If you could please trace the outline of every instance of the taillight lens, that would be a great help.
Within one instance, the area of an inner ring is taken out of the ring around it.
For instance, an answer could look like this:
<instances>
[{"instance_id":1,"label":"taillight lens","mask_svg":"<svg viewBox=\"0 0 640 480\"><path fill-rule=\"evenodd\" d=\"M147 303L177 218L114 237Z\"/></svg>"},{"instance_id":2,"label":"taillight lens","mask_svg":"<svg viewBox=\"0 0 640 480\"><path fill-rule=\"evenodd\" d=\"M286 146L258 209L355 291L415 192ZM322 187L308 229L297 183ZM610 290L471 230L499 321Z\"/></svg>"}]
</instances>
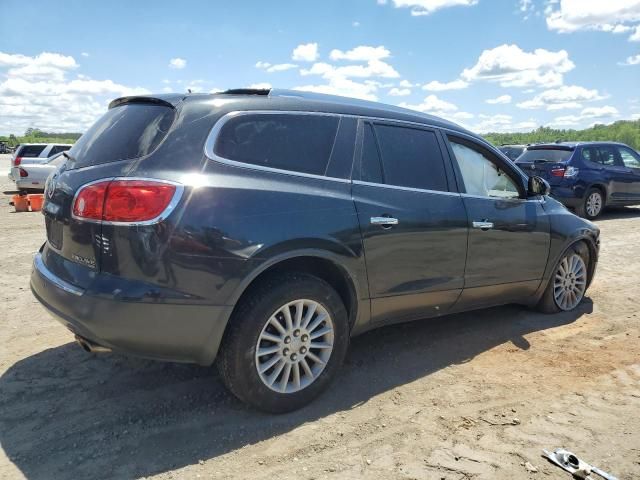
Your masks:
<instances>
[{"instance_id":1,"label":"taillight lens","mask_svg":"<svg viewBox=\"0 0 640 480\"><path fill-rule=\"evenodd\" d=\"M14 160L14 166L18 167L21 163L22 157L20 156L16 156Z\"/></svg>"},{"instance_id":2,"label":"taillight lens","mask_svg":"<svg viewBox=\"0 0 640 480\"><path fill-rule=\"evenodd\" d=\"M21 178L29 177L28 176L28 172L22 168L19 168L19 173Z\"/></svg>"},{"instance_id":3,"label":"taillight lens","mask_svg":"<svg viewBox=\"0 0 640 480\"><path fill-rule=\"evenodd\" d=\"M118 179L118 180L98 182L82 187L76 197L73 207L73 213L76 218L114 222L138 223L155 219L168 207L175 194L177 189L176 185L150 180L134 180Z\"/></svg>"},{"instance_id":4,"label":"taillight lens","mask_svg":"<svg viewBox=\"0 0 640 480\"><path fill-rule=\"evenodd\" d=\"M82 187L76 196L73 206L73 214L75 217L89 220L102 220L106 193L110 181L103 181Z\"/></svg>"},{"instance_id":5,"label":"taillight lens","mask_svg":"<svg viewBox=\"0 0 640 480\"><path fill-rule=\"evenodd\" d=\"M563 177L565 173L565 168L563 167L559 168L555 168L551 170L551 175L555 177Z\"/></svg>"},{"instance_id":6,"label":"taillight lens","mask_svg":"<svg viewBox=\"0 0 640 480\"><path fill-rule=\"evenodd\" d=\"M567 166L564 173L564 177L567 178L572 178L578 175L579 171L579 169L575 167L571 166Z\"/></svg>"}]
</instances>

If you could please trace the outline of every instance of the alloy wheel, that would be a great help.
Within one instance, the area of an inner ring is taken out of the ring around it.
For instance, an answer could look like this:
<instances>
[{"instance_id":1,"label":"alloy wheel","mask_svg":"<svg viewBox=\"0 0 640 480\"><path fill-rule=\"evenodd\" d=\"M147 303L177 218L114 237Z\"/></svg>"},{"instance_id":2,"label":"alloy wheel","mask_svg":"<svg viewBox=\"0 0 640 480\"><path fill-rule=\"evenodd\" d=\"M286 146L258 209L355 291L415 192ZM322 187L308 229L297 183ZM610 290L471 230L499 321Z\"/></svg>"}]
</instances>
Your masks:
<instances>
[{"instance_id":1,"label":"alloy wheel","mask_svg":"<svg viewBox=\"0 0 640 480\"><path fill-rule=\"evenodd\" d=\"M294 393L307 387L319 377L330 359L333 348L334 336L334 325L329 312L318 302L306 299L300 299L288 303L279 308L269 317L258 338L255 356L255 363L260 379L266 387L279 393Z\"/></svg>"},{"instance_id":2,"label":"alloy wheel","mask_svg":"<svg viewBox=\"0 0 640 480\"><path fill-rule=\"evenodd\" d=\"M586 212L590 217L594 217L598 216L602 208L602 195L598 192L593 192L588 196L586 203Z\"/></svg>"},{"instance_id":3,"label":"alloy wheel","mask_svg":"<svg viewBox=\"0 0 640 480\"><path fill-rule=\"evenodd\" d=\"M585 263L582 257L576 253L573 253L564 257L560 263L554 277L554 297L556 304L561 310L568 311L573 309L579 304L583 297L586 289L587 279L587 271Z\"/></svg>"}]
</instances>

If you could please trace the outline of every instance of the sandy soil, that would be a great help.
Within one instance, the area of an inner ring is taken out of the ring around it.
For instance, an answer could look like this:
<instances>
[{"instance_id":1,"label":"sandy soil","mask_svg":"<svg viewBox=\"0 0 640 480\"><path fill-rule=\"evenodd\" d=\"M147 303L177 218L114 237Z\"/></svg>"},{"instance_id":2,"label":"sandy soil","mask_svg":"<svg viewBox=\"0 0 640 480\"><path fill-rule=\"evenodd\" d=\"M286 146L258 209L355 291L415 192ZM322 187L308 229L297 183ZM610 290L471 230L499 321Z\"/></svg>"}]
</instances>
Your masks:
<instances>
[{"instance_id":1,"label":"sandy soil","mask_svg":"<svg viewBox=\"0 0 640 480\"><path fill-rule=\"evenodd\" d=\"M579 312L549 316L510 306L385 328L354 339L344 370L326 394L304 410L284 416L268 416L248 410L225 391L213 369L148 361L113 355L91 356L72 343L70 334L47 315L30 293L28 282L32 254L44 240L43 217L37 213L12 213L8 195L0 195L0 479L152 478L350 479L444 479L571 478L539 456L543 448L566 447L594 465L626 479L640 477L640 328L639 269L640 209L624 209L606 214L601 220L602 248L597 277ZM0 192L9 190L7 157L0 158Z\"/></svg>"}]
</instances>

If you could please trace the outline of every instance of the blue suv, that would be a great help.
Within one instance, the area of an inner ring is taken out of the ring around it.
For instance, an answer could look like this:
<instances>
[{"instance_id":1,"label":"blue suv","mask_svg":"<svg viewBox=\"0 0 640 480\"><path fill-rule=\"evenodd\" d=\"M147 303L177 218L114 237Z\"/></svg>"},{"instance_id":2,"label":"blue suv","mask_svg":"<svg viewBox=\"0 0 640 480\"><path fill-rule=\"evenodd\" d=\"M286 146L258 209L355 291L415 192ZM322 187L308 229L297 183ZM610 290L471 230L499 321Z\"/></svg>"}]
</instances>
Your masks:
<instances>
[{"instance_id":1,"label":"blue suv","mask_svg":"<svg viewBox=\"0 0 640 480\"><path fill-rule=\"evenodd\" d=\"M532 145L517 159L516 164L529 176L540 176L547 180L551 187L551 195L566 206L574 209L578 215L590 219L597 218L606 206L627 206L640 204L640 154L625 144L610 142L563 142L557 143Z\"/></svg>"}]
</instances>

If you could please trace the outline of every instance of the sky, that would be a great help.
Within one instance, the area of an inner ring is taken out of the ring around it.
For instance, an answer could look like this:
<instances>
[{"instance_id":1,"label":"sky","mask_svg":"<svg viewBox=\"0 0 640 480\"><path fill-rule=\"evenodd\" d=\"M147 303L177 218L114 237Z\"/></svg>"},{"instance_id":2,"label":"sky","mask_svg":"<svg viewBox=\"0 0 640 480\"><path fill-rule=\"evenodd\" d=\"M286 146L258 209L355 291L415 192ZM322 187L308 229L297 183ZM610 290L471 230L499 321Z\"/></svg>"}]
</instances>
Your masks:
<instances>
[{"instance_id":1,"label":"sky","mask_svg":"<svg viewBox=\"0 0 640 480\"><path fill-rule=\"evenodd\" d=\"M124 95L172 92L210 92L239 87L291 88L368 99L438 115L480 133L531 130L538 127L585 128L594 124L640 118L640 0L370 0L194 1L152 1L0 0L0 134L22 134L29 127L58 132L82 132L105 111L110 100Z\"/></svg>"}]
</instances>

